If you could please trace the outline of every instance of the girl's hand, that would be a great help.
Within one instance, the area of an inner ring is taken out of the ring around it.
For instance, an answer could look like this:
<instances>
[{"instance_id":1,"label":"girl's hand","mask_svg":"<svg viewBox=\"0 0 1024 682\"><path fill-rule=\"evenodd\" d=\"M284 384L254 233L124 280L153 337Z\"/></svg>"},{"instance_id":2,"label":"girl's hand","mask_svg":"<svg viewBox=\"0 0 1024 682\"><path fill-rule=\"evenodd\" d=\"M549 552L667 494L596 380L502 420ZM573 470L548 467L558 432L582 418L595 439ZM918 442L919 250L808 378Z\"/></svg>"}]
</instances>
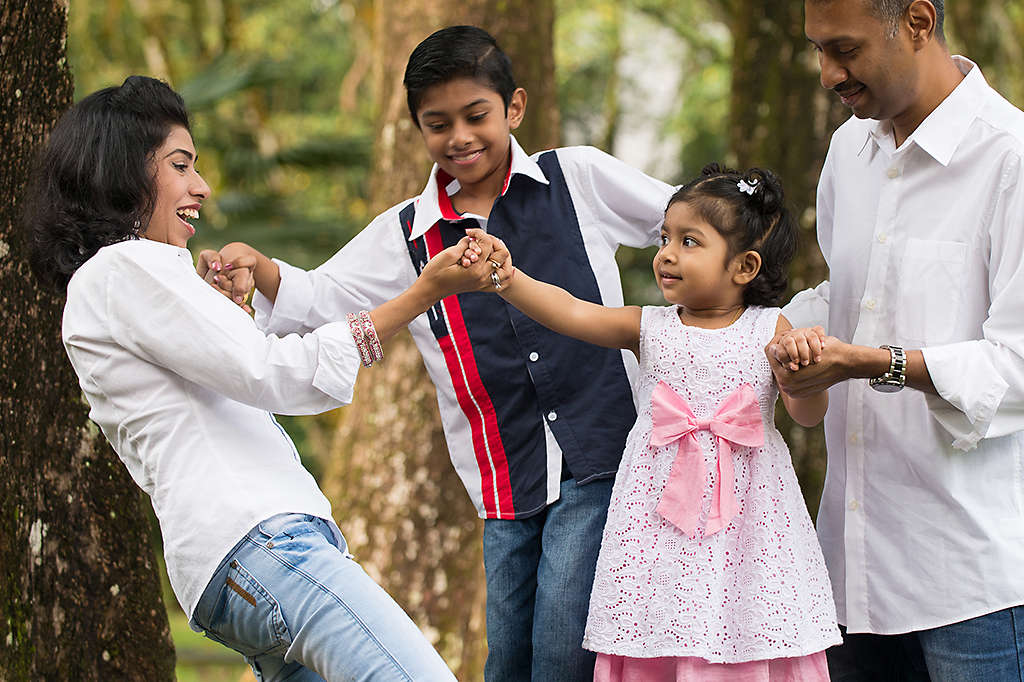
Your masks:
<instances>
[{"instance_id":1,"label":"girl's hand","mask_svg":"<svg viewBox=\"0 0 1024 682\"><path fill-rule=\"evenodd\" d=\"M465 251L461 261L463 267L472 267L481 257L483 248L488 248L492 251L484 259L496 273L491 278L492 288L497 291L503 289L512 279L515 269L512 264L511 254L502 240L477 228L467 229L467 236L471 241L471 247Z\"/></svg>"},{"instance_id":2,"label":"girl's hand","mask_svg":"<svg viewBox=\"0 0 1024 682\"><path fill-rule=\"evenodd\" d=\"M452 294L474 291L496 291L495 278L502 287L509 278L505 271L494 267L489 258L506 258L507 254L499 240L491 238L480 232L486 239L481 239L468 235L462 239L455 245L436 254L426 265L421 272L420 279L422 286L429 287L428 297L434 302ZM464 262L469 251L476 253L476 261L468 265Z\"/></svg>"},{"instance_id":3,"label":"girl's hand","mask_svg":"<svg viewBox=\"0 0 1024 682\"><path fill-rule=\"evenodd\" d=\"M791 371L798 371L800 367L821 361L826 339L824 330L820 325L812 328L791 329L776 336L769 345L767 351L772 354L779 364Z\"/></svg>"}]
</instances>

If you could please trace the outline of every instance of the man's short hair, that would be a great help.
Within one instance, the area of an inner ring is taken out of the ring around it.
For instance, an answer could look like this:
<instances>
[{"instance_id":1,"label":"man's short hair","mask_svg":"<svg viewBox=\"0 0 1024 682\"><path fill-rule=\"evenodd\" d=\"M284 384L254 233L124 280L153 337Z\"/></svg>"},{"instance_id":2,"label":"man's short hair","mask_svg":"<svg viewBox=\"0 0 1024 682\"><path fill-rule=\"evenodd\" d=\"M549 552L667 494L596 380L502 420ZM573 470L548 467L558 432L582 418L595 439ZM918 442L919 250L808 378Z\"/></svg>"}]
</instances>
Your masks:
<instances>
[{"instance_id":1,"label":"man's short hair","mask_svg":"<svg viewBox=\"0 0 1024 682\"><path fill-rule=\"evenodd\" d=\"M866 0L874 14L888 26L890 39L896 36L897 30L897 23L904 14L913 0ZM935 35L941 42L945 42L944 29L944 0L929 0L936 10L936 24Z\"/></svg>"},{"instance_id":2,"label":"man's short hair","mask_svg":"<svg viewBox=\"0 0 1024 682\"><path fill-rule=\"evenodd\" d=\"M489 33L477 27L463 25L446 27L435 32L422 41L411 53L404 76L403 83L407 91L407 102L413 121L419 126L417 113L426 89L460 78L469 78L484 84L502 97L506 111L516 88L509 59Z\"/></svg>"},{"instance_id":3,"label":"man's short hair","mask_svg":"<svg viewBox=\"0 0 1024 682\"><path fill-rule=\"evenodd\" d=\"M898 22L905 13L913 0L854 0L866 3L870 11L887 26L889 39L894 38L897 34L897 28ZM940 42L945 43L944 26L944 0L929 0L936 11L936 21L935 34ZM824 4L835 0L806 0L810 2ZM840 1L851 1L849 0L837 0Z\"/></svg>"}]
</instances>

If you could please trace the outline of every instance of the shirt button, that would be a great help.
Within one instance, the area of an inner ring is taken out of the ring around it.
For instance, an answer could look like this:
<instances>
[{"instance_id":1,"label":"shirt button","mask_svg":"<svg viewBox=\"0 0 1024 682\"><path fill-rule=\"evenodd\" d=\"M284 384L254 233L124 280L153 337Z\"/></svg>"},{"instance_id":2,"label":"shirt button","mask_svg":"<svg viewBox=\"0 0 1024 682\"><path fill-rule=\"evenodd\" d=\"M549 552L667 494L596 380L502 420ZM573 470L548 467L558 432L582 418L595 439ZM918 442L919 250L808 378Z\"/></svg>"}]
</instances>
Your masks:
<instances>
[{"instance_id":1,"label":"shirt button","mask_svg":"<svg viewBox=\"0 0 1024 682\"><path fill-rule=\"evenodd\" d=\"M891 179L897 178L900 174L900 168L893 167L888 169L887 176Z\"/></svg>"},{"instance_id":2,"label":"shirt button","mask_svg":"<svg viewBox=\"0 0 1024 682\"><path fill-rule=\"evenodd\" d=\"M858 510L860 505L859 504L857 500L851 500L848 504L848 509L851 511L856 511Z\"/></svg>"},{"instance_id":3,"label":"shirt button","mask_svg":"<svg viewBox=\"0 0 1024 682\"><path fill-rule=\"evenodd\" d=\"M557 413L554 411L552 411L547 414L547 419L552 422L556 420L557 418Z\"/></svg>"},{"instance_id":4,"label":"shirt button","mask_svg":"<svg viewBox=\"0 0 1024 682\"><path fill-rule=\"evenodd\" d=\"M849 442L852 444L856 444L860 441L857 434L851 434L849 437Z\"/></svg>"},{"instance_id":5,"label":"shirt button","mask_svg":"<svg viewBox=\"0 0 1024 682\"><path fill-rule=\"evenodd\" d=\"M883 244L886 243L888 236L884 232L879 234L877 238L878 242Z\"/></svg>"},{"instance_id":6,"label":"shirt button","mask_svg":"<svg viewBox=\"0 0 1024 682\"><path fill-rule=\"evenodd\" d=\"M871 298L872 299L867 299L864 304L864 307L868 310L872 310L876 307L876 303L875 299Z\"/></svg>"},{"instance_id":7,"label":"shirt button","mask_svg":"<svg viewBox=\"0 0 1024 682\"><path fill-rule=\"evenodd\" d=\"M531 352L528 357L531 362L536 362L539 358L539 354L536 352Z\"/></svg>"}]
</instances>

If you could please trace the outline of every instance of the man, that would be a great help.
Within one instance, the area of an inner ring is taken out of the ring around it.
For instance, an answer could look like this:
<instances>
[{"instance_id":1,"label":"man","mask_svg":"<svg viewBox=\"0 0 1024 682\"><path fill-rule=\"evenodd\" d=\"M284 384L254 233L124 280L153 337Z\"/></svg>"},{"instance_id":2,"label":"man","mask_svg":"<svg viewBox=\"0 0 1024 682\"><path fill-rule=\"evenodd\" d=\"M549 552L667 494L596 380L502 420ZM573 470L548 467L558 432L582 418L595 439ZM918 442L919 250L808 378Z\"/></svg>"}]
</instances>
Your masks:
<instances>
[{"instance_id":1,"label":"man","mask_svg":"<svg viewBox=\"0 0 1024 682\"><path fill-rule=\"evenodd\" d=\"M824 324L829 334L823 349L808 348L804 333L777 338L766 350L782 389L796 396L833 385L826 423L828 469L817 527L833 584L839 620L846 627L845 643L829 652L832 680L1024 680L1024 409L1024 115L989 88L977 66L948 52L942 30L943 0L806 0L805 32L819 54L822 86L835 91L854 114L833 136L818 187L817 222L819 243L830 267L830 281L798 295L784 312L796 327ZM818 358L792 372L775 358L787 344Z\"/></svg>"}]
</instances>

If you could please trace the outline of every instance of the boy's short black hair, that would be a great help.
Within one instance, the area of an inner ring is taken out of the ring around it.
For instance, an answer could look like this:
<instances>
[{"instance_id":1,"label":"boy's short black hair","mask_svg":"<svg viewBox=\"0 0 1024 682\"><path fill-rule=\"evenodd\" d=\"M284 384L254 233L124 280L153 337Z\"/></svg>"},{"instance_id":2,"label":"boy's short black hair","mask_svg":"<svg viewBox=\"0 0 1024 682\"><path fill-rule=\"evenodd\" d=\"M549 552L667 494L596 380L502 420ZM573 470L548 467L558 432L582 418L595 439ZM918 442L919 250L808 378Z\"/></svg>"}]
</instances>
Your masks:
<instances>
[{"instance_id":1,"label":"boy's short black hair","mask_svg":"<svg viewBox=\"0 0 1024 682\"><path fill-rule=\"evenodd\" d=\"M459 25L440 29L423 40L411 53L404 75L403 83L407 91L407 99L410 115L418 127L417 113L425 92L431 87L460 78L468 78L481 82L502 96L506 112L516 87L509 59L489 33L475 26Z\"/></svg>"}]
</instances>

